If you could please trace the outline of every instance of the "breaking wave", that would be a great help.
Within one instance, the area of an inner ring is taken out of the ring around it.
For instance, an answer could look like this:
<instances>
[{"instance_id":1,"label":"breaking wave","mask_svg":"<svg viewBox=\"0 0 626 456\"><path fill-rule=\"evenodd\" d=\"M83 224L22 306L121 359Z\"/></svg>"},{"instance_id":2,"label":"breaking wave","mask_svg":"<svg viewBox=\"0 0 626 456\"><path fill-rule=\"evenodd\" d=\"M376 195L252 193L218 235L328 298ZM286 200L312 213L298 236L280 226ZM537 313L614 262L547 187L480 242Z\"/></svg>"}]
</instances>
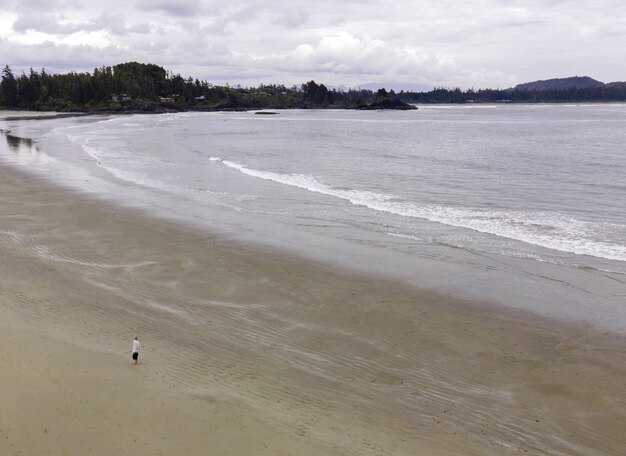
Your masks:
<instances>
[{"instance_id":1,"label":"breaking wave","mask_svg":"<svg viewBox=\"0 0 626 456\"><path fill-rule=\"evenodd\" d=\"M519 241L559 251L592 256L626 262L626 246L606 241L606 238L622 238L626 236L626 227L621 225L581 221L565 215L553 212L511 211L490 211L467 208L458 208L434 205L425 205L408 201L403 201L394 196L375 192L333 187L309 175L278 173L253 169L234 162L216 157L210 159L250 176L342 199L359 206L404 217L412 217Z\"/></svg>"}]
</instances>

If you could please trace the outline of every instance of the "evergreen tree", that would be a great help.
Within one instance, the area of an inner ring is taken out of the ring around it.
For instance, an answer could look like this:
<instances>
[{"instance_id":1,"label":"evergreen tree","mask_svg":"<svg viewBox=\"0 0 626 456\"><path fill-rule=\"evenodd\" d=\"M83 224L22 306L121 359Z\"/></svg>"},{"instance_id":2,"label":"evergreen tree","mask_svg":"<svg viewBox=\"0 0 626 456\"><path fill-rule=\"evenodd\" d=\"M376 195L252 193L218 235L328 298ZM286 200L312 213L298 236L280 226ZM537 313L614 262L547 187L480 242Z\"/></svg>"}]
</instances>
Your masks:
<instances>
[{"instance_id":1,"label":"evergreen tree","mask_svg":"<svg viewBox=\"0 0 626 456\"><path fill-rule=\"evenodd\" d=\"M3 105L9 108L17 107L17 82L9 66L7 64L2 72L2 80L0 83L0 92L2 92Z\"/></svg>"}]
</instances>

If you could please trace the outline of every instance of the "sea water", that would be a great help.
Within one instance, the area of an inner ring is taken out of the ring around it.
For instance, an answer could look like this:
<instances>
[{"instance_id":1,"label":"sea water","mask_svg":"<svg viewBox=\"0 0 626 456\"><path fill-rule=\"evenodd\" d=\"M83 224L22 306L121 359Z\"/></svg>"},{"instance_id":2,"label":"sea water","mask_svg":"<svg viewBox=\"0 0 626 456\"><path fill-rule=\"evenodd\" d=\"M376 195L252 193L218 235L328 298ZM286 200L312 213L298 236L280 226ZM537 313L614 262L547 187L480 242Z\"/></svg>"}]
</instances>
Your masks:
<instances>
[{"instance_id":1,"label":"sea water","mask_svg":"<svg viewBox=\"0 0 626 456\"><path fill-rule=\"evenodd\" d=\"M289 110L261 116L251 112L184 113L2 122L6 140L1 156L5 162L20 165L63 184L222 234L225 238L261 243L346 267L469 298L527 309L554 317L585 320L626 332L626 104L592 105L492 105L422 106L416 111Z\"/></svg>"}]
</instances>

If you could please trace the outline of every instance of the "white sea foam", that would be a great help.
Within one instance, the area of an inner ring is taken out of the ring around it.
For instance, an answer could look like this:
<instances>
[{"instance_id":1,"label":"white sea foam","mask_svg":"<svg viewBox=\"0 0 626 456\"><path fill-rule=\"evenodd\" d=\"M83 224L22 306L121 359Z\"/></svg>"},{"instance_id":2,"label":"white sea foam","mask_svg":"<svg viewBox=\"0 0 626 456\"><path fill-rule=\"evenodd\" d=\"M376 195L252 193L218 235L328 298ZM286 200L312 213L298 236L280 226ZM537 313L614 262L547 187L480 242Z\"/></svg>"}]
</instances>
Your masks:
<instances>
[{"instance_id":1,"label":"white sea foam","mask_svg":"<svg viewBox=\"0 0 626 456\"><path fill-rule=\"evenodd\" d=\"M317 193L340 198L356 205L364 206L370 209L405 217L414 217L452 226L464 228L560 251L621 261L626 261L626 246L603 241L602 234L608 231L626 231L624 226L581 221L558 213L548 212L527 212L487 211L468 208L458 208L433 205L426 205L400 200L394 196L368 191L335 188L320 181L312 176L301 174L285 174L253 169L231 161L211 156L210 161L217 161L228 167L250 176L267 180Z\"/></svg>"},{"instance_id":2,"label":"white sea foam","mask_svg":"<svg viewBox=\"0 0 626 456\"><path fill-rule=\"evenodd\" d=\"M99 152L96 148L89 146L85 144L85 145L82 146L83 150L92 158L95 160L98 166L101 166L101 161Z\"/></svg>"}]
</instances>

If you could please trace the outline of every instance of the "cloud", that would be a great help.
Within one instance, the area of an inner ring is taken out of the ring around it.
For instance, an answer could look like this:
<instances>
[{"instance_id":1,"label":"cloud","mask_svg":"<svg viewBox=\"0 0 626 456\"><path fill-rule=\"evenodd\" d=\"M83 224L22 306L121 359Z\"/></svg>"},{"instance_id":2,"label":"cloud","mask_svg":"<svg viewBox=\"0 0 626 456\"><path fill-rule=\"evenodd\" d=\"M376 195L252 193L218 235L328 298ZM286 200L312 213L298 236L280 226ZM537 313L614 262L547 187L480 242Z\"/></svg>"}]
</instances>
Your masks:
<instances>
[{"instance_id":1,"label":"cloud","mask_svg":"<svg viewBox=\"0 0 626 456\"><path fill-rule=\"evenodd\" d=\"M152 28L148 22L139 22L132 24L128 24L125 15L120 12L105 12L98 17L93 23L98 25L95 28L102 30L106 30L112 34L123 37L133 34L141 34L145 35L151 33Z\"/></svg>"},{"instance_id":2,"label":"cloud","mask_svg":"<svg viewBox=\"0 0 626 456\"><path fill-rule=\"evenodd\" d=\"M271 82L298 83L307 78L334 85L353 85L376 80L413 82L468 87L506 86L534 79L584 74L606 81L624 79L626 72L626 52L621 44L626 40L626 4L617 0L597 0L591 9L587 0L478 0L470 3L457 0L425 0L417 5L409 0L347 0L342 2L293 0L280 3L257 0L232 0L228 2L213 0L109 0L105 3L83 2L76 0L2 0L3 13L0 18L0 63L38 68L43 64L65 71L133 60L156 63L176 72L217 82L246 83Z\"/></svg>"},{"instance_id":3,"label":"cloud","mask_svg":"<svg viewBox=\"0 0 626 456\"><path fill-rule=\"evenodd\" d=\"M10 64L17 69L25 69L31 67L37 69L44 68L51 72L67 72L68 68L77 71L91 71L95 68L104 65L108 65L124 61L125 55L121 50L115 47L99 48L87 45L81 45L73 46L46 41L35 45L25 45L12 43L3 38L0 42L0 55L5 55L9 51L14 53Z\"/></svg>"},{"instance_id":4,"label":"cloud","mask_svg":"<svg viewBox=\"0 0 626 456\"><path fill-rule=\"evenodd\" d=\"M26 13L35 11L39 13L59 11L62 7L62 3L58 0L4 0L2 6L5 11L22 11Z\"/></svg>"},{"instance_id":5,"label":"cloud","mask_svg":"<svg viewBox=\"0 0 626 456\"><path fill-rule=\"evenodd\" d=\"M287 11L282 12L273 20L273 24L281 26L288 28L294 28L302 26L308 22L310 15L306 10L300 9L292 9Z\"/></svg>"},{"instance_id":6,"label":"cloud","mask_svg":"<svg viewBox=\"0 0 626 456\"><path fill-rule=\"evenodd\" d=\"M19 16L17 20L13 23L12 28L16 32L22 32L35 31L49 34L66 35L82 31L90 31L94 30L94 23L61 23L52 15L48 13L33 13L31 14L23 14Z\"/></svg>"},{"instance_id":7,"label":"cloud","mask_svg":"<svg viewBox=\"0 0 626 456\"><path fill-rule=\"evenodd\" d=\"M201 6L202 2L190 0L140 0L135 3L135 7L140 11L161 11L169 15L176 17L188 17L200 14L202 9Z\"/></svg>"},{"instance_id":8,"label":"cloud","mask_svg":"<svg viewBox=\"0 0 626 456\"><path fill-rule=\"evenodd\" d=\"M312 75L333 75L332 79L337 80L349 75L351 79L360 79L364 82L374 79L388 79L401 74L404 80L424 80L427 75L441 78L444 74L459 71L452 57L447 56L422 54L413 49L400 46L395 46L382 40L368 36L360 37L345 33L322 37L316 44L303 43L287 54L262 57L248 56L251 62L261 67L273 68L285 73L297 73L305 77Z\"/></svg>"}]
</instances>

